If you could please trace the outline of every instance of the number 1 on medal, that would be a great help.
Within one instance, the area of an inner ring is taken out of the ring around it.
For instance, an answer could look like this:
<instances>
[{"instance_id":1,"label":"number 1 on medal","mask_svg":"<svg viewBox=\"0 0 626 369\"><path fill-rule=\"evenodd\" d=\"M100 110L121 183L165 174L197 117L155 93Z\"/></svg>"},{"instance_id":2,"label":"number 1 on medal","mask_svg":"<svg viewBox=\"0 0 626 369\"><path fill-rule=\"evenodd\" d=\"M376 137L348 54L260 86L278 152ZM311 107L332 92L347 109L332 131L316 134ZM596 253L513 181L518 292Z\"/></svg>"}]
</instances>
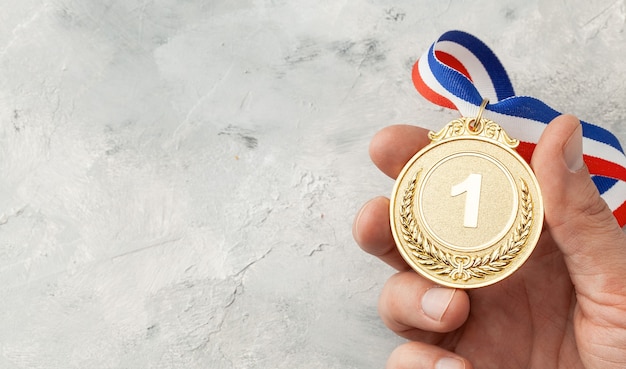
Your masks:
<instances>
[{"instance_id":1,"label":"number 1 on medal","mask_svg":"<svg viewBox=\"0 0 626 369\"><path fill-rule=\"evenodd\" d=\"M471 228L477 228L478 224L478 217L480 197L482 178L482 174L470 174L464 181L456 185L452 186L451 193L452 198L467 192L465 203L464 216L464 227Z\"/></svg>"}]
</instances>

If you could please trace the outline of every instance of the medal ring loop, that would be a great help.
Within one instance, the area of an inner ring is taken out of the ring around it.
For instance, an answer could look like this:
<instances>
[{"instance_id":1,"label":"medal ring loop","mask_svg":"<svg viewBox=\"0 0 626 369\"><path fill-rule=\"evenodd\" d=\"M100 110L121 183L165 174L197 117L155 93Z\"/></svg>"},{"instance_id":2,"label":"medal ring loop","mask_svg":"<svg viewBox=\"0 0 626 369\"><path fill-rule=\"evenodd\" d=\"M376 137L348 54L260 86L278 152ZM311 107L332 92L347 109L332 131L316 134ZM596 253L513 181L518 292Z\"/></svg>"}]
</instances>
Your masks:
<instances>
[{"instance_id":1,"label":"medal ring loop","mask_svg":"<svg viewBox=\"0 0 626 369\"><path fill-rule=\"evenodd\" d=\"M472 133L473 134L479 134L483 129L482 115L489 101L488 99L483 99L476 117L467 123L468 127L468 132Z\"/></svg>"}]
</instances>

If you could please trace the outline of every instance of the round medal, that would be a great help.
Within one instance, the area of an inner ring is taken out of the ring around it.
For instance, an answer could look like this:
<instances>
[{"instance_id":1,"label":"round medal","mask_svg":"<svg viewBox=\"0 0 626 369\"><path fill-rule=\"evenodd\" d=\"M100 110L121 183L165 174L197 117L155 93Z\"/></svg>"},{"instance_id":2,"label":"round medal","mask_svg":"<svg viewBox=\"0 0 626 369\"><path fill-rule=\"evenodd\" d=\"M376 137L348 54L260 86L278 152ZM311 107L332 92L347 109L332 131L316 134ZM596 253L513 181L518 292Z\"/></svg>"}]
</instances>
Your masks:
<instances>
[{"instance_id":1,"label":"round medal","mask_svg":"<svg viewBox=\"0 0 626 369\"><path fill-rule=\"evenodd\" d=\"M391 198L390 213L392 232L401 255L413 269L425 277L441 285L457 288L477 288L495 283L511 275L528 259L539 238L543 224L543 203L538 183L530 167L515 150L519 142L509 137L497 123L480 117L475 118L462 118L451 122L438 133L430 132L431 143L415 155L405 166L397 178Z\"/></svg>"}]
</instances>

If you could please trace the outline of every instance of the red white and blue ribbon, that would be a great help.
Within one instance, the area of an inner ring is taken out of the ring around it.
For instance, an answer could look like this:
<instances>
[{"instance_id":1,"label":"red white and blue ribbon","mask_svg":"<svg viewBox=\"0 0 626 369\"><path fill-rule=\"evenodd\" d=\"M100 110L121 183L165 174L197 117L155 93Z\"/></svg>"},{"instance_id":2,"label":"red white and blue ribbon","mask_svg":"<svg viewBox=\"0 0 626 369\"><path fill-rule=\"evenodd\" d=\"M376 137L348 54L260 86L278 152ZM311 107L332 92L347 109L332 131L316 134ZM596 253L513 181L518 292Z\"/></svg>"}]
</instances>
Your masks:
<instances>
[{"instance_id":1,"label":"red white and blue ribbon","mask_svg":"<svg viewBox=\"0 0 626 369\"><path fill-rule=\"evenodd\" d=\"M517 152L528 162L543 131L548 123L561 114L536 98L515 95L511 82L503 66L495 55L482 41L467 33L460 31L449 31L441 36L414 65L412 75L415 87L426 99L440 106L458 110L462 116L476 116L484 98L490 100L482 116L500 124L510 136L521 140ZM616 137L606 129L593 124L581 121L583 133L584 160L599 191L621 226L626 225L626 157L621 145Z\"/></svg>"}]
</instances>

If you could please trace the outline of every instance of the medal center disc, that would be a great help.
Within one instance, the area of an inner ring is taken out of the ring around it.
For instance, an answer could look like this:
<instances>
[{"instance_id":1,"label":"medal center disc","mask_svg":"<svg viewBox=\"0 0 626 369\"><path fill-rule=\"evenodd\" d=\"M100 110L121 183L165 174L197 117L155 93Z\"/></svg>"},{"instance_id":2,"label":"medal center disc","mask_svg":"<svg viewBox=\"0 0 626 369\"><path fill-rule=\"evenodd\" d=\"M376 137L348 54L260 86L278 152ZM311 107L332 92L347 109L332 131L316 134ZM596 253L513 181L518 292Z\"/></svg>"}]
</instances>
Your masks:
<instances>
[{"instance_id":1,"label":"medal center disc","mask_svg":"<svg viewBox=\"0 0 626 369\"><path fill-rule=\"evenodd\" d=\"M438 162L426 173L418 191L417 202L420 209L419 214L428 233L441 244L453 250L462 251L475 251L487 248L504 238L515 220L518 208L518 198L514 178L501 162L491 156L481 152L462 152L444 158Z\"/></svg>"}]
</instances>

